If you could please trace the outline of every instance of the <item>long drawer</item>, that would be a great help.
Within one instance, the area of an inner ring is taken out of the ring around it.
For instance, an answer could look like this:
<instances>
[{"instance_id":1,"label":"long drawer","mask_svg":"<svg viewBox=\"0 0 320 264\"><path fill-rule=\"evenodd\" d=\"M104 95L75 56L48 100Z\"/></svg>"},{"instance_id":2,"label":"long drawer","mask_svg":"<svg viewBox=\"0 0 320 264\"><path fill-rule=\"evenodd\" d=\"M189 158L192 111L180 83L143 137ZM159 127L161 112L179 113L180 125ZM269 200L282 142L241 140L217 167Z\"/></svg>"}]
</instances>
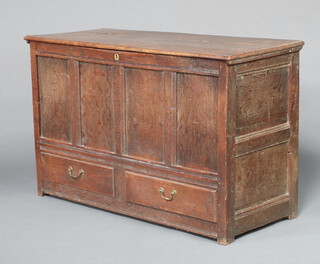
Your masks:
<instances>
[{"instance_id":1,"label":"long drawer","mask_svg":"<svg viewBox=\"0 0 320 264\"><path fill-rule=\"evenodd\" d=\"M216 196L216 190L209 189L173 181L161 179L129 171L126 171L125 175L126 189L126 200L132 203L163 210L212 222L217 222L216 209L217 205Z\"/></svg>"},{"instance_id":2,"label":"long drawer","mask_svg":"<svg viewBox=\"0 0 320 264\"><path fill-rule=\"evenodd\" d=\"M41 155L41 168L43 177L50 181L55 182L73 187L84 190L98 193L112 197L115 197L114 184L114 169L111 167L96 164L89 162L85 162L72 159L51 154L43 153Z\"/></svg>"}]
</instances>

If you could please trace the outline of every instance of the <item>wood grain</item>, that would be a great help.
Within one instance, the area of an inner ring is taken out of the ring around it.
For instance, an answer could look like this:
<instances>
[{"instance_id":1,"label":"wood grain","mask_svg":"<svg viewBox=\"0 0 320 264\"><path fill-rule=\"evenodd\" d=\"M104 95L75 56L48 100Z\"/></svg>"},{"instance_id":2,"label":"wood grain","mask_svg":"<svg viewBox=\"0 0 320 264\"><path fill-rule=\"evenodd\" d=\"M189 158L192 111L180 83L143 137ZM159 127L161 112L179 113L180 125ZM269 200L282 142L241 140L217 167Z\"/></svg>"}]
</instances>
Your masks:
<instances>
[{"instance_id":1,"label":"wood grain","mask_svg":"<svg viewBox=\"0 0 320 264\"><path fill-rule=\"evenodd\" d=\"M236 74L243 74L252 72L256 71L260 71L268 68L272 68L284 66L289 66L291 62L291 56L287 54L283 54L285 55L275 56L270 58L257 60L251 61L248 63L242 63L234 65L234 69Z\"/></svg>"},{"instance_id":2,"label":"wood grain","mask_svg":"<svg viewBox=\"0 0 320 264\"><path fill-rule=\"evenodd\" d=\"M238 136L274 125L278 125L287 121L287 108L288 86L288 75L289 71L288 67L283 67L279 68L270 68L260 71L237 76L237 119L236 123Z\"/></svg>"},{"instance_id":3,"label":"wood grain","mask_svg":"<svg viewBox=\"0 0 320 264\"><path fill-rule=\"evenodd\" d=\"M216 145L216 126L217 78L212 77L187 74L182 74L178 73L176 79L177 99L176 136L176 164L183 167L188 167L203 170L216 171L216 154L217 150Z\"/></svg>"},{"instance_id":4,"label":"wood grain","mask_svg":"<svg viewBox=\"0 0 320 264\"><path fill-rule=\"evenodd\" d=\"M289 141L290 137L290 123L285 123L279 125L260 130L240 136L236 137L236 156L244 155L261 149L266 148L270 146L280 144Z\"/></svg>"},{"instance_id":5,"label":"wood grain","mask_svg":"<svg viewBox=\"0 0 320 264\"><path fill-rule=\"evenodd\" d=\"M179 214L176 214L169 212L139 205L125 202L114 199L107 196L92 192L85 191L80 189L73 188L69 186L45 180L43 182L43 189L46 194L64 198L75 202L82 203L107 210L144 220L183 230L211 238L217 238L216 229L216 223L205 221L191 217Z\"/></svg>"},{"instance_id":6,"label":"wood grain","mask_svg":"<svg viewBox=\"0 0 320 264\"><path fill-rule=\"evenodd\" d=\"M105 195L113 197L115 196L114 187L114 169L111 167L76 160L51 154L42 153L41 158L41 169L43 177L48 180L73 187L84 190L92 192L96 192ZM74 178L70 177L68 169L72 166L74 175L78 177L80 169L84 171L82 176L78 178Z\"/></svg>"},{"instance_id":7,"label":"wood grain","mask_svg":"<svg viewBox=\"0 0 320 264\"><path fill-rule=\"evenodd\" d=\"M298 188L298 114L299 92L299 51L304 43L300 41L225 37L184 34L102 29L84 32L25 37L31 42L31 55L36 158L37 162L38 194L49 194L217 239L219 244L226 245L232 242L237 235L285 217L291 219L297 216ZM164 195L168 198L173 188L178 194L170 201L165 201L159 191L160 186L164 188ZM69 165L74 168L70 177ZM82 168L84 173L75 178Z\"/></svg>"},{"instance_id":8,"label":"wood grain","mask_svg":"<svg viewBox=\"0 0 320 264\"><path fill-rule=\"evenodd\" d=\"M31 41L35 41L53 43L57 44L83 46L104 49L112 49L139 52L160 54L186 56L191 57L201 57L215 59L229 60L273 52L302 46L304 42L293 40L283 40L255 38L232 37L224 36L215 36L195 34L172 33L166 32L138 31L129 30L109 29L99 29L76 32L42 35L26 36L24 40Z\"/></svg>"},{"instance_id":9,"label":"wood grain","mask_svg":"<svg viewBox=\"0 0 320 264\"><path fill-rule=\"evenodd\" d=\"M222 245L227 245L231 243L235 240L235 233L234 229L235 225L235 212L234 208L235 198L235 186L236 182L235 173L235 153L236 111L236 83L234 67L232 66L228 66L226 62L220 62L221 77L219 78L218 87L217 124L217 134L219 139L217 142L218 151L217 152L217 171L220 179L218 191L218 211L219 218L217 232L217 242Z\"/></svg>"},{"instance_id":10,"label":"wood grain","mask_svg":"<svg viewBox=\"0 0 320 264\"><path fill-rule=\"evenodd\" d=\"M289 212L288 208L289 208L289 201L285 201L271 206L267 206L255 211L253 214L247 214L240 217L236 219L235 224L235 234L239 235L244 233L250 230L252 230L268 224L272 222L283 218L287 216Z\"/></svg>"},{"instance_id":11,"label":"wood grain","mask_svg":"<svg viewBox=\"0 0 320 264\"><path fill-rule=\"evenodd\" d=\"M54 58L42 57L38 57L37 63L38 65L38 71L40 102L41 136L44 137L56 139L63 141L70 142L71 140L70 128L71 122L71 116L69 94L69 65L68 60L63 60Z\"/></svg>"},{"instance_id":12,"label":"wood grain","mask_svg":"<svg viewBox=\"0 0 320 264\"><path fill-rule=\"evenodd\" d=\"M75 48L71 45L61 45L39 42L35 43L37 55L42 55L47 54L64 57L67 53L68 56L78 60L90 62L97 62L97 61L111 65L132 66L152 69L165 70L173 72L193 72L198 74L211 75L219 75L219 61L209 59L186 57L177 56L159 55L144 53L137 53L114 50L109 50L80 47ZM115 62L114 57L115 52L119 55L119 60Z\"/></svg>"},{"instance_id":13,"label":"wood grain","mask_svg":"<svg viewBox=\"0 0 320 264\"><path fill-rule=\"evenodd\" d=\"M126 187L126 201L154 208L185 215L212 222L216 222L216 191L214 190L206 189L193 186L147 176L148 175L139 174L128 171L125 172ZM171 201L167 201L162 198L158 188L162 187L165 191L164 196L170 198L170 193L173 189L177 193Z\"/></svg>"},{"instance_id":14,"label":"wood grain","mask_svg":"<svg viewBox=\"0 0 320 264\"><path fill-rule=\"evenodd\" d=\"M288 169L289 177L288 181L290 198L290 206L289 219L292 219L298 216L298 177L299 163L298 161L299 157L299 153L298 148L299 140L298 136L299 134L299 53L292 54L292 62L290 74L289 96L288 101L288 116L291 126L291 135L288 146Z\"/></svg>"},{"instance_id":15,"label":"wood grain","mask_svg":"<svg viewBox=\"0 0 320 264\"><path fill-rule=\"evenodd\" d=\"M219 180L217 173L211 174L207 174L200 171L190 171L177 166L171 167L164 164L159 164L143 160L139 160L124 156L120 156L105 152L100 152L93 149L74 147L67 145L63 145L59 143L45 140L40 140L40 148L42 151L55 153L61 155L81 160L86 160L94 162L96 160L102 161L106 164L111 164L111 166L116 166L133 171L143 171L149 175L153 175L160 178L163 178L203 187L217 187Z\"/></svg>"},{"instance_id":16,"label":"wood grain","mask_svg":"<svg viewBox=\"0 0 320 264\"><path fill-rule=\"evenodd\" d=\"M81 141L83 145L105 150L106 151L115 152L115 130L114 107L114 87L113 83L114 73L113 67L100 64L86 63L80 62L80 80L81 102Z\"/></svg>"},{"instance_id":17,"label":"wood grain","mask_svg":"<svg viewBox=\"0 0 320 264\"><path fill-rule=\"evenodd\" d=\"M40 99L39 90L38 65L38 61L37 57L35 53L36 49L35 47L35 43L34 42L30 44L30 57L31 67L32 89L32 96L33 112L34 134L34 143L36 161L37 183L37 192L39 196L43 196L42 187L42 175L40 169L41 169L40 158L40 150L39 140L41 132L40 129L40 104L39 106Z\"/></svg>"},{"instance_id":18,"label":"wood grain","mask_svg":"<svg viewBox=\"0 0 320 264\"><path fill-rule=\"evenodd\" d=\"M247 207L253 204L257 204L262 202L284 194L287 192L287 144L280 144L280 145L257 151L251 153L237 158L236 161L236 171L235 208L239 209Z\"/></svg>"},{"instance_id":19,"label":"wood grain","mask_svg":"<svg viewBox=\"0 0 320 264\"><path fill-rule=\"evenodd\" d=\"M165 90L164 73L160 71L133 69L135 68L126 68L125 71L126 111L125 118L126 125L125 140L125 153L130 156L160 162L164 162L164 144L165 96Z\"/></svg>"}]
</instances>

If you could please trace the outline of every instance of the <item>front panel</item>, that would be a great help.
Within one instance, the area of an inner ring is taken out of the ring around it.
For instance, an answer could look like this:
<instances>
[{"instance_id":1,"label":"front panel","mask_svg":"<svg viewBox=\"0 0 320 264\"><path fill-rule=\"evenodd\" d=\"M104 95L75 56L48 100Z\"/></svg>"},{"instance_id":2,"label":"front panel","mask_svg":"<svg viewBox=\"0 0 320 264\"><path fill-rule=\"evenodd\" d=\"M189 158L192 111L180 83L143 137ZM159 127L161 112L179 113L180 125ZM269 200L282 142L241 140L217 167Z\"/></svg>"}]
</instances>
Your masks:
<instances>
[{"instance_id":1,"label":"front panel","mask_svg":"<svg viewBox=\"0 0 320 264\"><path fill-rule=\"evenodd\" d=\"M112 61L111 51L106 51L107 61L100 60L92 49L74 49L63 52L55 46L59 52L55 53L51 46L45 52L45 45L41 43L42 50L36 51L40 100L39 104L41 136L37 147L39 152L39 191L55 195L156 222L173 226L211 237L216 237L216 224L218 220L217 139L217 109L218 63L211 60L171 57L165 60L163 56L131 54L122 52L118 61ZM164 196L171 187L176 188L178 195L173 202L165 203L158 189L159 183L165 190ZM93 55L92 57L81 57L80 54ZM150 184L157 189L149 189ZM141 174L149 177L136 177ZM153 194L159 199L154 201ZM72 56L74 52L78 57Z\"/></svg>"},{"instance_id":2,"label":"front panel","mask_svg":"<svg viewBox=\"0 0 320 264\"><path fill-rule=\"evenodd\" d=\"M80 62L79 68L80 104L81 134L81 145L88 146L110 152L114 152L115 148L115 127L114 104L114 67L108 65L92 63Z\"/></svg>"},{"instance_id":3,"label":"front panel","mask_svg":"<svg viewBox=\"0 0 320 264\"><path fill-rule=\"evenodd\" d=\"M125 92L125 107L124 120L125 118L124 145L125 155L152 161L160 162L164 161L165 128L164 126L166 117L165 112L166 102L164 72L160 71L130 68L125 68L124 72L125 76L124 78L125 82L124 86Z\"/></svg>"},{"instance_id":4,"label":"front panel","mask_svg":"<svg viewBox=\"0 0 320 264\"><path fill-rule=\"evenodd\" d=\"M217 89L217 77L205 76L192 74L178 73L176 77L176 130L174 136L176 140L176 165L183 167L199 170L216 172L216 155L217 151L216 138L217 140L216 129Z\"/></svg>"},{"instance_id":5,"label":"front panel","mask_svg":"<svg viewBox=\"0 0 320 264\"><path fill-rule=\"evenodd\" d=\"M69 64L69 60L39 56L37 59L38 83L39 89L40 123L40 133L41 137L66 142L71 142L71 112L69 94L70 96L70 85Z\"/></svg>"}]
</instances>

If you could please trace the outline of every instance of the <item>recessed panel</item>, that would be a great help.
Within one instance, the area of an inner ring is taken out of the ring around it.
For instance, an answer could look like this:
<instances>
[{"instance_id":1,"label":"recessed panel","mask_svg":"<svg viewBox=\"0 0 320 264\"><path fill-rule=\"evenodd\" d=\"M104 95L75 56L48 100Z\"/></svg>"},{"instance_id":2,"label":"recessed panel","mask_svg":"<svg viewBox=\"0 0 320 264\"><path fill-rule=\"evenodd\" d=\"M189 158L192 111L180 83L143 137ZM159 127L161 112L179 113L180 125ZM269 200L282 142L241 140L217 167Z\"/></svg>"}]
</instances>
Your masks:
<instances>
[{"instance_id":1,"label":"recessed panel","mask_svg":"<svg viewBox=\"0 0 320 264\"><path fill-rule=\"evenodd\" d=\"M70 142L70 136L71 114L69 102L70 87L69 78L69 69L68 60L45 57L37 57L38 71L38 79L40 102L40 133L42 137L54 139L61 141Z\"/></svg>"},{"instance_id":2,"label":"recessed panel","mask_svg":"<svg viewBox=\"0 0 320 264\"><path fill-rule=\"evenodd\" d=\"M125 172L126 194L126 200L129 202L182 215L184 215L212 222L217 222L216 215L216 190L209 189L162 179L157 178L142 174L127 171ZM163 192L159 191L160 187Z\"/></svg>"},{"instance_id":3,"label":"recessed panel","mask_svg":"<svg viewBox=\"0 0 320 264\"><path fill-rule=\"evenodd\" d=\"M124 140L125 150L125 154L130 156L159 162L163 162L164 156L164 143L165 101L164 72L158 71L140 69L125 68L125 75L125 136Z\"/></svg>"},{"instance_id":4,"label":"recessed panel","mask_svg":"<svg viewBox=\"0 0 320 264\"><path fill-rule=\"evenodd\" d=\"M81 104L81 137L82 145L88 146L101 149L108 151L114 151L115 135L114 104L114 88L113 81L114 75L112 66L90 63L82 63L80 65L80 82Z\"/></svg>"},{"instance_id":5,"label":"recessed panel","mask_svg":"<svg viewBox=\"0 0 320 264\"><path fill-rule=\"evenodd\" d=\"M276 68L237 76L237 118L236 120L237 134L240 135L244 134L283 123L287 122L288 73L288 67L281 68Z\"/></svg>"},{"instance_id":6,"label":"recessed panel","mask_svg":"<svg viewBox=\"0 0 320 264\"><path fill-rule=\"evenodd\" d=\"M50 181L55 182L78 189L84 190L90 192L94 192L105 195L113 197L115 196L114 187L114 168L89 162L86 162L67 158L62 156L45 153L42 153L40 157L41 163L41 167L42 177Z\"/></svg>"},{"instance_id":7,"label":"recessed panel","mask_svg":"<svg viewBox=\"0 0 320 264\"><path fill-rule=\"evenodd\" d=\"M287 144L285 143L250 153L236 158L236 179L235 208L240 209L245 208L251 205L267 201L278 196L285 194L287 191L287 157L288 153L287 148Z\"/></svg>"},{"instance_id":8,"label":"recessed panel","mask_svg":"<svg viewBox=\"0 0 320 264\"><path fill-rule=\"evenodd\" d=\"M176 138L176 164L180 166L209 171L216 171L216 153L217 149L216 142L216 96L217 78L209 76L205 76L179 73L177 76L176 88L177 92Z\"/></svg>"}]
</instances>

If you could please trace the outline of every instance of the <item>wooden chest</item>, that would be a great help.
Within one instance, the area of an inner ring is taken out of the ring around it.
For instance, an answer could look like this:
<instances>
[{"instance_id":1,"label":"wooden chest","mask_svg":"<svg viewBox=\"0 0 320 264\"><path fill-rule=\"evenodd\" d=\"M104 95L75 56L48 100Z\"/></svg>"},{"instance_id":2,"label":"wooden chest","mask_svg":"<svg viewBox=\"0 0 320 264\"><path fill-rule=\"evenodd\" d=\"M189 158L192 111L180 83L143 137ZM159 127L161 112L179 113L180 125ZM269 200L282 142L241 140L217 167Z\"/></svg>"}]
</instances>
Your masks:
<instances>
[{"instance_id":1,"label":"wooden chest","mask_svg":"<svg viewBox=\"0 0 320 264\"><path fill-rule=\"evenodd\" d=\"M210 237L225 245L233 241L235 236L282 218L292 219L297 216L298 146L299 51L303 45L302 41L259 39L105 29L78 32L24 37L30 43L33 90L34 122L38 185L38 195L48 194Z\"/></svg>"}]
</instances>

